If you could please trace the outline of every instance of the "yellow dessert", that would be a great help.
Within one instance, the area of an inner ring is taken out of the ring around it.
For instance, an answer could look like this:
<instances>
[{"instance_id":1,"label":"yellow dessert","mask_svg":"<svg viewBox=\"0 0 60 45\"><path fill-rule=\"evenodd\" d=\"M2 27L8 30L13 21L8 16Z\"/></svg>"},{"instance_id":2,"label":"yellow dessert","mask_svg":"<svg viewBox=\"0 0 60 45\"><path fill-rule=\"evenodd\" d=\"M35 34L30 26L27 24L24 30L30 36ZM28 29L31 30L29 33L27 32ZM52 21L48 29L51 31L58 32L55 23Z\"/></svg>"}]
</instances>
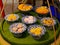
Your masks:
<instances>
[{"instance_id":1,"label":"yellow dessert","mask_svg":"<svg viewBox=\"0 0 60 45\"><path fill-rule=\"evenodd\" d=\"M24 4L20 4L18 7L19 10L24 11L28 11L32 9L32 6L30 5Z\"/></svg>"},{"instance_id":2,"label":"yellow dessert","mask_svg":"<svg viewBox=\"0 0 60 45\"><path fill-rule=\"evenodd\" d=\"M48 25L46 26L50 26L54 25L54 20L50 18L49 19L45 19L43 20L43 24Z\"/></svg>"},{"instance_id":3,"label":"yellow dessert","mask_svg":"<svg viewBox=\"0 0 60 45\"><path fill-rule=\"evenodd\" d=\"M37 13L42 14L47 14L49 11L46 6L40 6L42 7L38 7L36 10Z\"/></svg>"},{"instance_id":4,"label":"yellow dessert","mask_svg":"<svg viewBox=\"0 0 60 45\"><path fill-rule=\"evenodd\" d=\"M16 20L17 17L13 14L10 14L7 18L8 21L12 21Z\"/></svg>"},{"instance_id":5,"label":"yellow dessert","mask_svg":"<svg viewBox=\"0 0 60 45\"><path fill-rule=\"evenodd\" d=\"M36 27L38 28L31 28L30 31L31 33L37 36L41 34L42 32L42 28L40 27Z\"/></svg>"}]
</instances>

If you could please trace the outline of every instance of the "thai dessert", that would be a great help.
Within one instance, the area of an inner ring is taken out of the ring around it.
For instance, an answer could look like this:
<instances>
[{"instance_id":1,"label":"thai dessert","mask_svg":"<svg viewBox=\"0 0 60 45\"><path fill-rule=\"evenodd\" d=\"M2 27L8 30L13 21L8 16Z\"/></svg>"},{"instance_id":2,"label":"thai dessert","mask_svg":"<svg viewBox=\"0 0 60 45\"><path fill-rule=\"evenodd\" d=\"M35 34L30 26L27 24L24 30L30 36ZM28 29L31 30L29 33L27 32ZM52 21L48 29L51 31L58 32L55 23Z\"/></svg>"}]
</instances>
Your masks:
<instances>
[{"instance_id":1,"label":"thai dessert","mask_svg":"<svg viewBox=\"0 0 60 45\"><path fill-rule=\"evenodd\" d=\"M35 23L37 19L33 16L26 16L22 18L22 22L27 23L25 24L30 24Z\"/></svg>"},{"instance_id":2,"label":"thai dessert","mask_svg":"<svg viewBox=\"0 0 60 45\"><path fill-rule=\"evenodd\" d=\"M32 10L33 6L32 8L32 5L24 4L20 4L19 6L18 4L18 9L22 11L28 11Z\"/></svg>"},{"instance_id":3,"label":"thai dessert","mask_svg":"<svg viewBox=\"0 0 60 45\"><path fill-rule=\"evenodd\" d=\"M41 23L46 26L52 26L56 24L56 22L53 18L47 17L41 19Z\"/></svg>"},{"instance_id":4,"label":"thai dessert","mask_svg":"<svg viewBox=\"0 0 60 45\"><path fill-rule=\"evenodd\" d=\"M44 26L36 25L32 25L30 26L29 26L28 30L29 34L33 36L34 37L42 38L40 37L45 34L46 30Z\"/></svg>"},{"instance_id":5,"label":"thai dessert","mask_svg":"<svg viewBox=\"0 0 60 45\"><path fill-rule=\"evenodd\" d=\"M23 33L26 29L27 28L25 24L21 23L15 23L11 25L10 28L9 28L12 33L17 33L15 34L19 33Z\"/></svg>"},{"instance_id":6,"label":"thai dessert","mask_svg":"<svg viewBox=\"0 0 60 45\"><path fill-rule=\"evenodd\" d=\"M48 8L46 6L42 6L37 8L36 9L35 11L39 14L48 14L49 12Z\"/></svg>"},{"instance_id":7,"label":"thai dessert","mask_svg":"<svg viewBox=\"0 0 60 45\"><path fill-rule=\"evenodd\" d=\"M8 21L15 21L19 19L19 16L16 14L9 14L5 16L5 20Z\"/></svg>"}]
</instances>

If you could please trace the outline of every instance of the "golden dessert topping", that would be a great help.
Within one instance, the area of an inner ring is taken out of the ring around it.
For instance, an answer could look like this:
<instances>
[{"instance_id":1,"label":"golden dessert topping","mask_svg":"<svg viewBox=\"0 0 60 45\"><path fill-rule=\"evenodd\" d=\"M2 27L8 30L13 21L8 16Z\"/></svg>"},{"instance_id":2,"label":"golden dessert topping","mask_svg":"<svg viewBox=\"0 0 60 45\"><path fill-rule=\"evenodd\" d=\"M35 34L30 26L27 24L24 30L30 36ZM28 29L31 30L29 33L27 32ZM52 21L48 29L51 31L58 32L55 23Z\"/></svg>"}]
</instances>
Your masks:
<instances>
[{"instance_id":1,"label":"golden dessert topping","mask_svg":"<svg viewBox=\"0 0 60 45\"><path fill-rule=\"evenodd\" d=\"M42 14L47 14L49 11L46 6L42 6L36 9L36 11L37 13Z\"/></svg>"},{"instance_id":2,"label":"golden dessert topping","mask_svg":"<svg viewBox=\"0 0 60 45\"><path fill-rule=\"evenodd\" d=\"M38 27L36 28L32 28L31 27L30 32L35 35L40 35L42 31L42 28Z\"/></svg>"},{"instance_id":3,"label":"golden dessert topping","mask_svg":"<svg viewBox=\"0 0 60 45\"><path fill-rule=\"evenodd\" d=\"M23 11L27 11L32 9L32 6L30 5L24 4L20 4L18 7L18 9Z\"/></svg>"},{"instance_id":4,"label":"golden dessert topping","mask_svg":"<svg viewBox=\"0 0 60 45\"><path fill-rule=\"evenodd\" d=\"M17 17L13 14L11 14L7 17L8 21L11 21L16 20Z\"/></svg>"}]
</instances>

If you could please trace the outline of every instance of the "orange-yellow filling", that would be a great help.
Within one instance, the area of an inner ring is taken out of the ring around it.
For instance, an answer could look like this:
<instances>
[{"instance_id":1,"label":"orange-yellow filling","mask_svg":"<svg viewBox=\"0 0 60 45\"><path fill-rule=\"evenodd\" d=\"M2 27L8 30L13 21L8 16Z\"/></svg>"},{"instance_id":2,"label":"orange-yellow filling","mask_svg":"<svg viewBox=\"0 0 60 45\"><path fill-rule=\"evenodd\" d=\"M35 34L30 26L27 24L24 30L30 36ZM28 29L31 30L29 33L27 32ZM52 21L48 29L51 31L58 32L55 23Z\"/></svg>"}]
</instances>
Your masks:
<instances>
[{"instance_id":1,"label":"orange-yellow filling","mask_svg":"<svg viewBox=\"0 0 60 45\"><path fill-rule=\"evenodd\" d=\"M30 31L32 34L37 35L37 36L41 34L42 30L42 28L38 27L36 28L31 28Z\"/></svg>"},{"instance_id":2,"label":"orange-yellow filling","mask_svg":"<svg viewBox=\"0 0 60 45\"><path fill-rule=\"evenodd\" d=\"M32 9L32 6L30 5L24 4L20 4L18 7L18 9L23 11L27 11Z\"/></svg>"},{"instance_id":3,"label":"orange-yellow filling","mask_svg":"<svg viewBox=\"0 0 60 45\"><path fill-rule=\"evenodd\" d=\"M13 14L11 14L7 17L8 21L11 21L16 20L17 17Z\"/></svg>"},{"instance_id":4,"label":"orange-yellow filling","mask_svg":"<svg viewBox=\"0 0 60 45\"><path fill-rule=\"evenodd\" d=\"M42 14L47 14L49 11L46 6L42 6L36 9L36 11L37 13Z\"/></svg>"}]
</instances>

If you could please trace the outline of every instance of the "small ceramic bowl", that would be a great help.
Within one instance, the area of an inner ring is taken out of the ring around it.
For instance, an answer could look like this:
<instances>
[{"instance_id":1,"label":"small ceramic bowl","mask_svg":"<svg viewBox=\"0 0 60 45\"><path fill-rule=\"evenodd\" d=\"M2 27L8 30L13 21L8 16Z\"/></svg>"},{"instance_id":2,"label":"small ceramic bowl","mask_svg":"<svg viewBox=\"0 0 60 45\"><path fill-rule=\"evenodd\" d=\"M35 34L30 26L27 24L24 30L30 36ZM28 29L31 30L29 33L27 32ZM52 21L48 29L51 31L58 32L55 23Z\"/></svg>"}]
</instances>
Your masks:
<instances>
[{"instance_id":1,"label":"small ceramic bowl","mask_svg":"<svg viewBox=\"0 0 60 45\"><path fill-rule=\"evenodd\" d=\"M37 21L36 17L32 16L25 16L23 17L22 18L22 22L26 24L32 24L36 22Z\"/></svg>"},{"instance_id":2,"label":"small ceramic bowl","mask_svg":"<svg viewBox=\"0 0 60 45\"><path fill-rule=\"evenodd\" d=\"M32 36L35 38L33 39L39 39L45 34L46 30L44 26L36 25L30 25L28 29L28 33Z\"/></svg>"},{"instance_id":3,"label":"small ceramic bowl","mask_svg":"<svg viewBox=\"0 0 60 45\"><path fill-rule=\"evenodd\" d=\"M13 22L18 21L19 17L18 14L9 14L7 15L6 15L4 19L8 22L10 23Z\"/></svg>"},{"instance_id":4,"label":"small ceramic bowl","mask_svg":"<svg viewBox=\"0 0 60 45\"><path fill-rule=\"evenodd\" d=\"M52 18L48 17L45 17L41 19L41 24L45 25L43 26L50 28L48 29L52 29L53 24L55 27L56 23L56 20Z\"/></svg>"},{"instance_id":5,"label":"small ceramic bowl","mask_svg":"<svg viewBox=\"0 0 60 45\"><path fill-rule=\"evenodd\" d=\"M40 7L36 7L35 10L36 14L37 13L39 17L44 17L49 16L49 11L47 7L46 6L42 6ZM44 8L45 8L45 9L44 10ZM46 11L45 12L45 10L46 10Z\"/></svg>"},{"instance_id":6,"label":"small ceramic bowl","mask_svg":"<svg viewBox=\"0 0 60 45\"><path fill-rule=\"evenodd\" d=\"M33 6L28 4L22 4L18 5L18 10L20 10L22 12L28 12L32 10L33 8Z\"/></svg>"},{"instance_id":7,"label":"small ceramic bowl","mask_svg":"<svg viewBox=\"0 0 60 45\"><path fill-rule=\"evenodd\" d=\"M25 24L21 23L15 23L11 25L9 29L11 33L13 33L15 37L22 37L24 32L26 31L27 26Z\"/></svg>"}]
</instances>

